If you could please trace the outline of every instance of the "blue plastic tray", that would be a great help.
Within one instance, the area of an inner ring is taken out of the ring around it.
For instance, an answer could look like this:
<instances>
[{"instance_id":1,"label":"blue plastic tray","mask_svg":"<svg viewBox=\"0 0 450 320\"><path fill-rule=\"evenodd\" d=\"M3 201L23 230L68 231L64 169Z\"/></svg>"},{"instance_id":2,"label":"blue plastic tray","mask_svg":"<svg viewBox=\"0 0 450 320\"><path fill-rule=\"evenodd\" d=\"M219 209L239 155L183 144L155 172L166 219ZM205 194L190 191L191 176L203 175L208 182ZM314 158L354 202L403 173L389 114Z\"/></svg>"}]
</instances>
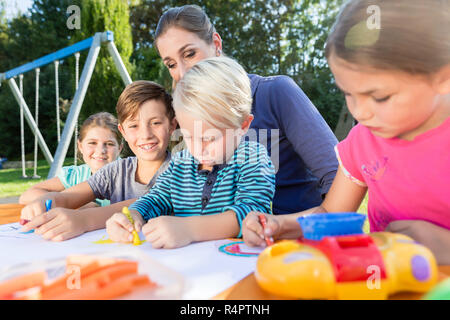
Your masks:
<instances>
[{"instance_id":1,"label":"blue plastic tray","mask_svg":"<svg viewBox=\"0 0 450 320\"><path fill-rule=\"evenodd\" d=\"M334 213L312 214L299 217L297 220L302 229L303 237L310 240L320 240L326 236L352 235L353 234L363 234L362 228L367 215L351 212L343 212L341 213Z\"/></svg>"}]
</instances>

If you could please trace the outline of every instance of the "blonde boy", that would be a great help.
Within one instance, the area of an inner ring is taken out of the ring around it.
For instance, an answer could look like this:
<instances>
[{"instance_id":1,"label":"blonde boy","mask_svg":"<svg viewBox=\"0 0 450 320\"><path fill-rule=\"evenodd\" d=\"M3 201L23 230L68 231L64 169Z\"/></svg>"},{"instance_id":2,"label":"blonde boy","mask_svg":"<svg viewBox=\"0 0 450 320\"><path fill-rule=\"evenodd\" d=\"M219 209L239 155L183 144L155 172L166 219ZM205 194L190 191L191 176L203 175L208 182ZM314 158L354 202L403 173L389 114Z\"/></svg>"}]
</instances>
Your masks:
<instances>
[{"instance_id":1,"label":"blonde boy","mask_svg":"<svg viewBox=\"0 0 450 320\"><path fill-rule=\"evenodd\" d=\"M123 214L117 213L107 221L107 230L112 241L131 242L133 228L142 229L147 241L155 248L173 248L183 246L195 241L202 241L241 236L241 223L250 210L271 213L270 206L275 190L275 177L274 168L264 147L256 142L245 141L242 137L247 131L253 118L250 112L252 103L250 84L247 74L239 64L231 59L223 57L205 59L192 67L177 85L174 95L174 108L187 148L173 156L168 168L158 179L154 187L144 196L129 207L135 222L134 227Z\"/></svg>"}]
</instances>

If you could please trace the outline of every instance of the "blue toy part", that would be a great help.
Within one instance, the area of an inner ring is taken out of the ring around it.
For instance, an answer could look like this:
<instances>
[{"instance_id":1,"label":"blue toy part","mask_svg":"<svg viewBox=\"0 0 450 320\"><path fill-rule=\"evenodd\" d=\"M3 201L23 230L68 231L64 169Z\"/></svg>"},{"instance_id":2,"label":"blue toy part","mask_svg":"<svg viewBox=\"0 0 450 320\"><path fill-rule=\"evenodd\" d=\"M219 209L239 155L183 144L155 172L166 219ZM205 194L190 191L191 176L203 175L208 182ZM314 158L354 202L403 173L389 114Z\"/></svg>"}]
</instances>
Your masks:
<instances>
[{"instance_id":1,"label":"blue toy part","mask_svg":"<svg viewBox=\"0 0 450 320\"><path fill-rule=\"evenodd\" d=\"M52 200L51 199L47 199L45 202L46 212L48 212L51 208L52 204Z\"/></svg>"},{"instance_id":2,"label":"blue toy part","mask_svg":"<svg viewBox=\"0 0 450 320\"><path fill-rule=\"evenodd\" d=\"M45 202L46 212L48 212L51 208L52 204L52 200L51 199L47 199ZM33 233L34 231L34 229L33 229L31 230L30 230L26 232L21 232L19 233L26 234Z\"/></svg>"},{"instance_id":3,"label":"blue toy part","mask_svg":"<svg viewBox=\"0 0 450 320\"><path fill-rule=\"evenodd\" d=\"M343 212L341 213L334 213L312 214L299 217L297 220L301 227L304 239L313 240L322 240L323 237L330 236L350 235L363 234L362 228L367 215L351 212Z\"/></svg>"}]
</instances>

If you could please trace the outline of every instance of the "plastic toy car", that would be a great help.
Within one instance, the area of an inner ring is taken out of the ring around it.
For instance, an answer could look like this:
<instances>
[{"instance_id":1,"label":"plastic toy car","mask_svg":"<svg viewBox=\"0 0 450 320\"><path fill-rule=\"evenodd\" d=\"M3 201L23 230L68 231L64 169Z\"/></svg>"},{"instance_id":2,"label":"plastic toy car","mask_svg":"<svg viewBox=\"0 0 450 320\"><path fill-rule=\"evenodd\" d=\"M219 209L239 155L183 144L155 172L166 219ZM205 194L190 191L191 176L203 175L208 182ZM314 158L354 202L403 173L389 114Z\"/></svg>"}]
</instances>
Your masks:
<instances>
[{"instance_id":1,"label":"plastic toy car","mask_svg":"<svg viewBox=\"0 0 450 320\"><path fill-rule=\"evenodd\" d=\"M256 280L263 289L283 297L305 299L385 299L393 293L404 291L427 292L434 286L437 280L437 267L435 259L430 250L404 235L384 232L364 234L361 227L366 216L355 213L338 213L336 214L316 214L299 218L303 233L303 237L297 240L284 240L265 249L258 258L255 274Z\"/></svg>"}]
</instances>

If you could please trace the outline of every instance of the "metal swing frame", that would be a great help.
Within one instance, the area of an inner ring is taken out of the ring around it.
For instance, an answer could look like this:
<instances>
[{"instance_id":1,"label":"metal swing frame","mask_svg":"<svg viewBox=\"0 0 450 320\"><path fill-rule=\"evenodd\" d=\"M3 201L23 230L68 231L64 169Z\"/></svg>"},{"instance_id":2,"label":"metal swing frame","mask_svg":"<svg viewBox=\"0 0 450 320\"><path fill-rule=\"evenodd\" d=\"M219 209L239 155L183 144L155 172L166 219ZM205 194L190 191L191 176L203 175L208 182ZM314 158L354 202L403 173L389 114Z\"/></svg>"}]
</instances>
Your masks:
<instances>
[{"instance_id":1,"label":"metal swing frame","mask_svg":"<svg viewBox=\"0 0 450 320\"><path fill-rule=\"evenodd\" d=\"M33 133L38 139L39 146L47 161L51 166L47 179L55 177L57 173L62 167L76 124L98 56L102 43L106 43L108 51L112 57L115 65L125 85L129 85L132 81L115 45L113 32L109 31L101 33L96 33L94 36L23 65L0 74L0 82L7 81L16 100L23 110L25 118ZM66 121L63 132L54 157L54 159L15 81L14 77L48 64L56 60L60 60L66 57L86 49L90 49L81 75L78 88L75 93Z\"/></svg>"}]
</instances>

